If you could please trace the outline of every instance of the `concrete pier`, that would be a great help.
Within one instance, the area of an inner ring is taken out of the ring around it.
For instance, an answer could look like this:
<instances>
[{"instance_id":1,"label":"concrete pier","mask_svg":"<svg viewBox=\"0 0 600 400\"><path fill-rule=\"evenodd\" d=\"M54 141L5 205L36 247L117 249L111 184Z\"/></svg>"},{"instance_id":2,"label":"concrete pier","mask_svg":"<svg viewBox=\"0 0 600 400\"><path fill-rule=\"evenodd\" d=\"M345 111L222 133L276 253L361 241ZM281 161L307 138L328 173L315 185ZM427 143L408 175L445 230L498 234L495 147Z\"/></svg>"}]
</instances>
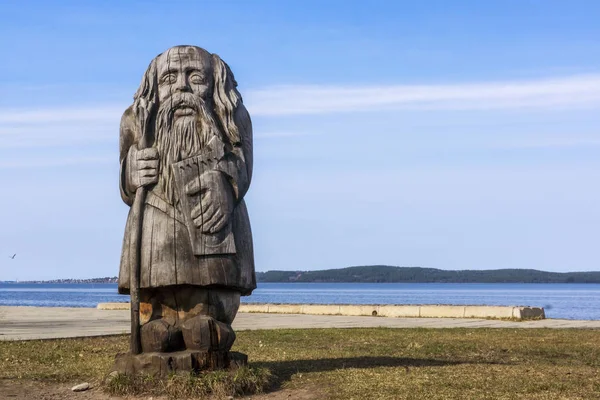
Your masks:
<instances>
[{"instance_id":1,"label":"concrete pier","mask_svg":"<svg viewBox=\"0 0 600 400\"><path fill-rule=\"evenodd\" d=\"M449 305L363 305L341 304L280 304L258 303L245 303L240 306L239 313L248 313L291 314L326 315L359 316L372 316L406 318L470 318L523 320L534 319L545 319L544 309L539 307L515 306L489 306ZM129 303L100 303L97 308L103 310L129 310Z\"/></svg>"}]
</instances>

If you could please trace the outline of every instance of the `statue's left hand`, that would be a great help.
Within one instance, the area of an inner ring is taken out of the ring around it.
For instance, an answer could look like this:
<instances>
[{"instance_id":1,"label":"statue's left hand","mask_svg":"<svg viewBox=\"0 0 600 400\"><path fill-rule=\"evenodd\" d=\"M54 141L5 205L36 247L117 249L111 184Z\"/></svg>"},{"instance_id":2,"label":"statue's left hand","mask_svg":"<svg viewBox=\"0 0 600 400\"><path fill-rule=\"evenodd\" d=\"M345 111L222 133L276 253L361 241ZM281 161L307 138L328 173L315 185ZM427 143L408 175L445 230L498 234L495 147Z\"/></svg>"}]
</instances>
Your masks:
<instances>
[{"instance_id":1,"label":"statue's left hand","mask_svg":"<svg viewBox=\"0 0 600 400\"><path fill-rule=\"evenodd\" d=\"M195 225L204 233L215 233L221 230L229 223L234 207L233 190L225 175L217 170L204 173L200 178L201 196L201 202L192 209L191 214Z\"/></svg>"}]
</instances>

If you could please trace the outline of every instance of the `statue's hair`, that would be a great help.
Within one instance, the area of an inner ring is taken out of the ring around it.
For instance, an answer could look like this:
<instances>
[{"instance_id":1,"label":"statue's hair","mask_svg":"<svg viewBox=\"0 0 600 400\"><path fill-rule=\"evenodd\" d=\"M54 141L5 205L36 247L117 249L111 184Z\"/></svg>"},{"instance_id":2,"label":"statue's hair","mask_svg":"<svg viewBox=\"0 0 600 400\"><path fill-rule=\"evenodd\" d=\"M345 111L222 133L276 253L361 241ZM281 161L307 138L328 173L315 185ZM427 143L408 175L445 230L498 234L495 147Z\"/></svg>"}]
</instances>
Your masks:
<instances>
[{"instance_id":1,"label":"statue's hair","mask_svg":"<svg viewBox=\"0 0 600 400\"><path fill-rule=\"evenodd\" d=\"M242 101L241 95L237 89L237 83L228 65L217 54L211 54L214 83L212 90L214 113L225 137L232 146L241 146L240 132L235 120L235 114ZM152 60L144 74L142 81L134 96L133 109L140 127L144 146L152 143L154 136L154 127L154 123L159 102L158 97L157 64L160 54ZM195 48L201 51L203 50L197 47Z\"/></svg>"},{"instance_id":2,"label":"statue's hair","mask_svg":"<svg viewBox=\"0 0 600 400\"><path fill-rule=\"evenodd\" d=\"M228 65L216 54L212 54L212 58L214 81L214 88L213 97L215 112L223 130L229 141L233 146L241 145L240 132L235 120L235 114L242 100L241 96L237 88L237 83Z\"/></svg>"}]
</instances>

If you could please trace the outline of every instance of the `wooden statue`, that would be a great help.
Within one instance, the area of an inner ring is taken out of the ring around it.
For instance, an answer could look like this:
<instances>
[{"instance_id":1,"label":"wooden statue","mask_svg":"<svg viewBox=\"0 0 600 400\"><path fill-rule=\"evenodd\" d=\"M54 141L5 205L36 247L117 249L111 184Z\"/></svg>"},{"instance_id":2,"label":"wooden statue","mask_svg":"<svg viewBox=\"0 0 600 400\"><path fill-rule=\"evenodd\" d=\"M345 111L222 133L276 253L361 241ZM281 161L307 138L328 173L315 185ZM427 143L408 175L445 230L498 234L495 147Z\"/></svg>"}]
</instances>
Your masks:
<instances>
[{"instance_id":1,"label":"wooden statue","mask_svg":"<svg viewBox=\"0 0 600 400\"><path fill-rule=\"evenodd\" d=\"M244 106L231 70L217 55L195 46L176 46L154 58L146 71L133 103L123 114L120 129L120 184L122 199L131 207L125 230L119 277L119 293L132 295L132 333L131 354L117 359L117 369L163 373L179 369L225 368L231 360L229 351L236 337L231 326L239 307L241 295L250 295L256 287L251 230L244 198L250 183L252 171L252 129L250 117Z\"/></svg>"}]
</instances>

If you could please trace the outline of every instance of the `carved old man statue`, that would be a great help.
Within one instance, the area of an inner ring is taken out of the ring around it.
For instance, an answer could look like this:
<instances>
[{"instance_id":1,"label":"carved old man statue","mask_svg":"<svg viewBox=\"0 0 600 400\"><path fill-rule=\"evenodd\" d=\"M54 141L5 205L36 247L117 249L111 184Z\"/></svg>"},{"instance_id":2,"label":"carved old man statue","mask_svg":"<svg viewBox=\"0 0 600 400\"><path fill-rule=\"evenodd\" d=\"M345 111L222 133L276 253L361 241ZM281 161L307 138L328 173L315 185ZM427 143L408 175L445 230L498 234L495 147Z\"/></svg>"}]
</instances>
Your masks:
<instances>
[{"instance_id":1,"label":"carved old man statue","mask_svg":"<svg viewBox=\"0 0 600 400\"><path fill-rule=\"evenodd\" d=\"M175 46L152 60L134 97L134 103L123 114L120 129L120 186L123 201L131 207L139 187L144 188L145 194L139 216L132 207L128 217L123 244L119 278L119 294L129 294L132 268L139 268L141 343L143 352L169 352L182 350L225 351L230 349L236 336L230 327L240 305L240 295L249 295L256 286L250 225L244 198L251 180L252 166L252 129L249 115L236 88L237 84L229 67L216 55L196 46Z\"/></svg>"}]
</instances>

